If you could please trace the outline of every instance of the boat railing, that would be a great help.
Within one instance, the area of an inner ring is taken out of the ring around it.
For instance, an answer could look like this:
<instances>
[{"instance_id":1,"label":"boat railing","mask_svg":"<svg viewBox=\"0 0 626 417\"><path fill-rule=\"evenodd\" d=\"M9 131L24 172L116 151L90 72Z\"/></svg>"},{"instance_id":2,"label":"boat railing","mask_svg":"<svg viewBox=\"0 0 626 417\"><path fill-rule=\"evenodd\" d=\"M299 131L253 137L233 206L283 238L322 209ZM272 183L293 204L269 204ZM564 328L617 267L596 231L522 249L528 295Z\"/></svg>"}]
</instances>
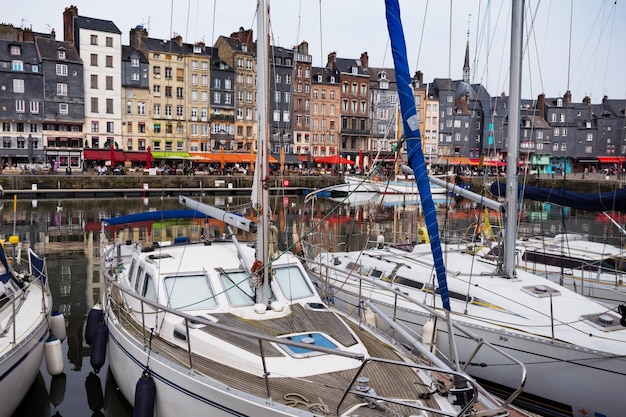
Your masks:
<instances>
[{"instance_id":1,"label":"boat railing","mask_svg":"<svg viewBox=\"0 0 626 417\"><path fill-rule=\"evenodd\" d=\"M399 306L397 300L401 298L417 306L432 316L436 317L451 325L450 331L454 330L464 337L473 341L476 345L473 352L465 361L462 367L458 370L464 373L481 351L485 349L491 350L519 368L520 374L519 382L513 393L503 401L503 405L506 406L512 403L523 390L527 377L527 371L524 364L498 347L486 341L442 312L420 301L397 288L390 287L389 282L355 273L351 277L375 286L393 294L394 301L391 314L387 314L378 308L376 300L368 299L366 304L395 331L394 337L399 336L403 338L400 343L408 341L411 345L419 350L426 359L440 366L452 366L441 360L437 354L424 349L424 345L411 335L413 331L408 329L397 320ZM341 273L345 272L329 264L319 262L307 256L306 260L302 259L310 270L312 264L318 268L318 273L323 281L324 275L333 271ZM340 286L333 286L333 291L347 291ZM480 390L485 396L492 397L486 391ZM359 311L352 314L363 314ZM445 358L449 362L455 362Z\"/></svg>"},{"instance_id":2,"label":"boat railing","mask_svg":"<svg viewBox=\"0 0 626 417\"><path fill-rule=\"evenodd\" d=\"M17 343L17 330L15 324L16 318L22 307L25 301L25 298L29 290L31 285L36 285L41 287L42 301L42 312L46 311L46 288L39 278L35 278L25 283L24 286L17 291L13 292L9 292L4 294L7 298L5 302L0 309L0 312L7 312L10 308L10 313L4 326L0 325L0 336L6 334L10 328L12 330L11 337L11 343Z\"/></svg>"},{"instance_id":3,"label":"boat railing","mask_svg":"<svg viewBox=\"0 0 626 417\"><path fill-rule=\"evenodd\" d=\"M265 345L271 343L355 359L362 362L352 381L346 386L339 404L337 415L341 415L339 410L347 396L351 394L356 395L373 406L384 407L381 402L391 403L441 415L458 417L466 415L477 399L480 391L477 383L464 372L451 370L449 367L439 368L415 362L404 362L372 357L366 358L364 354L299 342L293 340L265 335L224 325L206 318L189 314L157 303L136 293L131 289L120 284L116 279L115 270L105 273L107 288L107 311L113 312L120 324L123 314L141 327L144 349L151 349L153 327L145 319L148 314L166 313L181 318L185 329L187 344L185 349L187 357L186 363L177 362L194 372L194 357L190 331L200 325L209 326L258 341L261 363L268 398L272 398L270 371L264 349ZM455 395L455 404L459 405L460 412L454 413L430 408L419 401L377 396L374 390L364 389L363 380L359 378L367 367L376 364L395 366L410 367L419 372L436 372L447 376L455 382L456 391L450 388L450 393ZM139 311L135 311L130 307L128 296L141 303ZM126 327L132 323L127 322L122 325Z\"/></svg>"}]
</instances>

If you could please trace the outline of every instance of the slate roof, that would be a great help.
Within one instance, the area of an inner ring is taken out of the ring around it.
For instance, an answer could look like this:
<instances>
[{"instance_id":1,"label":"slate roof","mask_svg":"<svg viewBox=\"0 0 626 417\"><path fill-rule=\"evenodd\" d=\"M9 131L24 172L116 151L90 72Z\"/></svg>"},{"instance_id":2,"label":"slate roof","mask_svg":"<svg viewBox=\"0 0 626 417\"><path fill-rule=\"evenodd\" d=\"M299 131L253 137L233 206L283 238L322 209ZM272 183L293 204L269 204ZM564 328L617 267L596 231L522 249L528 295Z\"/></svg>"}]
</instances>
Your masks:
<instances>
[{"instance_id":1,"label":"slate roof","mask_svg":"<svg viewBox=\"0 0 626 417\"><path fill-rule=\"evenodd\" d=\"M79 55L78 52L72 43L63 41L58 41L49 37L36 37L35 42L41 59L46 60L59 61L57 52L59 48L65 49L66 53L65 61L75 63L82 63L82 60Z\"/></svg>"},{"instance_id":2,"label":"slate roof","mask_svg":"<svg viewBox=\"0 0 626 417\"><path fill-rule=\"evenodd\" d=\"M148 51L155 51L164 53L168 53L184 55L196 55L211 56L212 48L207 46L201 46L201 53L194 53L194 44L187 43L183 43L180 46L176 41L170 40L165 40L154 38L141 38Z\"/></svg>"},{"instance_id":3,"label":"slate roof","mask_svg":"<svg viewBox=\"0 0 626 417\"><path fill-rule=\"evenodd\" d=\"M372 67L368 67L367 71L369 72L371 82L378 82L380 78L379 74L383 71L385 71L387 80L389 80L390 84L396 84L395 72L394 68Z\"/></svg>"},{"instance_id":4,"label":"slate roof","mask_svg":"<svg viewBox=\"0 0 626 417\"><path fill-rule=\"evenodd\" d=\"M145 55L139 50L134 48L131 46L122 45L122 55L121 60L126 61L130 60L131 56L135 55L138 56L140 63L148 64L149 62Z\"/></svg>"},{"instance_id":5,"label":"slate roof","mask_svg":"<svg viewBox=\"0 0 626 417\"><path fill-rule=\"evenodd\" d=\"M36 48L34 43L30 42L18 42L14 41L0 40L0 61L7 61L9 62L15 59L19 59L25 63L31 64L35 64L39 62L39 59ZM17 56L10 54L10 45L19 45L21 49L21 55Z\"/></svg>"},{"instance_id":6,"label":"slate roof","mask_svg":"<svg viewBox=\"0 0 626 417\"><path fill-rule=\"evenodd\" d=\"M356 59L336 58L334 65L334 69L342 73L352 74L352 68L356 66L358 67L357 73L352 75L369 76L368 70L364 68L361 63L360 59Z\"/></svg>"},{"instance_id":7,"label":"slate roof","mask_svg":"<svg viewBox=\"0 0 626 417\"><path fill-rule=\"evenodd\" d=\"M97 31L117 34L121 34L121 32L117 26L112 21L108 20L104 20L90 17L76 16L74 19L74 26L85 29Z\"/></svg>"}]
</instances>

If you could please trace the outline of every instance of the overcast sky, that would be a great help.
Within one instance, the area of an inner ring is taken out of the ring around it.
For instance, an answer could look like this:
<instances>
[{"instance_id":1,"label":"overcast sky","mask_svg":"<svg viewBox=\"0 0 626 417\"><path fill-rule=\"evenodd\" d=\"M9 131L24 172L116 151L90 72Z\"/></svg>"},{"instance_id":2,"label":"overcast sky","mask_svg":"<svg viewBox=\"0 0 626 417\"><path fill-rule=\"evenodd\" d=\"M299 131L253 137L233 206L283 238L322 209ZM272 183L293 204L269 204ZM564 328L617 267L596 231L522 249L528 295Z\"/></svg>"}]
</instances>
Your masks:
<instances>
[{"instance_id":1,"label":"overcast sky","mask_svg":"<svg viewBox=\"0 0 626 417\"><path fill-rule=\"evenodd\" d=\"M534 98L543 91L549 97L562 96L568 88L578 103L587 94L597 103L605 95L614 99L626 99L626 46L626 0L527 0L527 11L535 17L534 31L530 33L523 71L523 98ZM400 0L411 71L421 70L427 83L435 78L461 79L466 40L469 31L472 82L482 82L491 94L508 93L508 57L510 21L510 1L466 0ZM389 48L383 0L270 0L273 43L285 47L291 47L304 40L308 41L314 65L324 65L329 52L335 51L340 58L358 58L362 52L368 51L370 66L393 67ZM150 37L167 39L173 32L182 35L185 43L203 40L210 45L221 35L229 35L240 27L255 29L255 0L91 0L75 2L81 16L112 20L122 32L123 43L128 45L128 32L141 23L148 29ZM39 32L48 32L54 27L58 39L62 39L62 12L71 3L58 0L18 0L4 2L1 21L18 26L30 27Z\"/></svg>"}]
</instances>

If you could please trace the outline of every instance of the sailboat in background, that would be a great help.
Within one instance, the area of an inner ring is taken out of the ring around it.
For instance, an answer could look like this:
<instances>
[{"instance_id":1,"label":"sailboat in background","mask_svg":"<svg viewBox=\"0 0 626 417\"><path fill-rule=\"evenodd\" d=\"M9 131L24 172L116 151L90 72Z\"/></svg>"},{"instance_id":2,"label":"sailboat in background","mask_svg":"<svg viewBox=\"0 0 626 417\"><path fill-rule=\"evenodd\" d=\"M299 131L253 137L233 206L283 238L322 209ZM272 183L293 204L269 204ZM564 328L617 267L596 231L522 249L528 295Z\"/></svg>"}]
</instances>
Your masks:
<instances>
[{"instance_id":1,"label":"sailboat in background","mask_svg":"<svg viewBox=\"0 0 626 417\"><path fill-rule=\"evenodd\" d=\"M417 341L404 345L367 324L357 309L352 315L338 314L322 301L301 262L291 253L277 251L278 232L271 222L268 186L267 101L269 88L268 7L265 1L258 2L258 154L252 200L259 223L182 196L178 200L189 209L171 216L189 215L200 223L192 225L189 237L144 245L139 242L106 240L106 226L124 224L126 218L103 220L102 270L107 282L103 322L96 327L95 334L107 334L110 368L124 396L135 407L135 415L149 416L200 415L223 416L355 416L372 417L422 415L463 416L478 409L477 415L506 416L509 411L459 368L449 368ZM221 220L228 231L225 237L211 238L203 230L208 217ZM233 231L235 227L244 232L256 234L256 242L240 243ZM101 338L94 338L92 350L102 351ZM523 365L517 373L523 375Z\"/></svg>"},{"instance_id":2,"label":"sailboat in background","mask_svg":"<svg viewBox=\"0 0 626 417\"><path fill-rule=\"evenodd\" d=\"M544 415L605 416L621 416L626 406L623 395L623 382L626 378L626 308L609 308L536 275L517 269L515 262L517 195L513 192L507 200L504 263L502 270L475 255L465 244L440 244L436 222L426 216L430 244L387 244L382 240L362 251L330 252L312 244L304 244L309 267L321 293L335 305L346 309L355 308L365 300L381 312L391 316L414 336L430 344L441 358L455 358L445 337L451 330L445 321L435 319L443 314L497 349L476 353L470 336L461 337L457 344L458 360L468 372L499 391L517 388L513 364L503 362L498 349L524 363L528 373L523 395L523 405ZM387 13L410 163L422 197L426 196L428 181L438 183L439 179L428 177L425 171L414 102L409 86L409 74L404 45L391 33L400 23L399 13ZM514 0L512 10L511 68L509 106L509 138L519 138L523 1ZM507 190L517 190L517 168L518 141L511 139L507 167ZM449 184L447 189L464 196L471 192ZM377 317L371 320L383 329L388 324ZM496 208L499 203L482 198L482 203ZM439 254L434 250L440 245L443 253ZM601 386L602 390L594 390L592 385ZM438 263L445 259L445 269Z\"/></svg>"}]
</instances>

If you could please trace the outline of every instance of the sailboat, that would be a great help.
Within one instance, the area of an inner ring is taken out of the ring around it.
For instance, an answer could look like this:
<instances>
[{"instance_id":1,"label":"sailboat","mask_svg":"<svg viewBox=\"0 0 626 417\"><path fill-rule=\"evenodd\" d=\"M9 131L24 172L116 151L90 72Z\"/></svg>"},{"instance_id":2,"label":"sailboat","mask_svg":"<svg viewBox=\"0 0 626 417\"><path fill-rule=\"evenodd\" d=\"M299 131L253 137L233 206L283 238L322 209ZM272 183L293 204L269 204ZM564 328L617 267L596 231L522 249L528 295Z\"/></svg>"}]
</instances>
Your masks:
<instances>
[{"instance_id":1,"label":"sailboat","mask_svg":"<svg viewBox=\"0 0 626 417\"><path fill-rule=\"evenodd\" d=\"M623 382L626 378L626 308L607 307L536 275L517 269L515 259L517 197L514 193L507 199L504 268L500 269L473 254L465 244L441 244L435 220L430 219L424 206L429 244L386 244L382 238L363 251L331 252L312 245L303 245L309 268L321 293L337 307L351 309L366 300L410 331L412 335L432 344L432 349L443 358L451 358L450 346L444 337L450 330L432 311L449 316L453 322L471 330L476 337L524 363L529 374L522 395L525 406L543 415L604 416L622 416L626 405L623 394ZM403 45L399 47L391 31L400 21L399 12L388 17L410 164L422 197L426 196L429 181L442 185L440 179L428 177L425 171L412 94L403 88L409 88L409 72ZM502 361L502 357L490 349L476 355L471 337L462 337L457 346L458 360L469 373L501 393L516 387L511 364ZM514 0L512 10L512 40L509 109L519 109L509 114L509 138L519 138L519 117L521 81L522 0ZM507 190L517 190L517 140L510 140L507 169ZM470 192L449 184L448 189L464 196ZM375 318L377 325L385 329L386 321ZM483 199L486 206L495 207L497 203Z\"/></svg>"},{"instance_id":2,"label":"sailboat","mask_svg":"<svg viewBox=\"0 0 626 417\"><path fill-rule=\"evenodd\" d=\"M463 371L449 368L416 341L403 346L354 315L339 314L325 304L315 289L301 262L290 252L277 252L277 229L271 225L268 191L263 182L269 174L268 163L266 98L268 90L268 9L264 0L258 6L258 150L252 201L258 220L254 221L183 196L178 199L187 209L134 215L131 220L183 217L198 219L189 236L148 244L106 237L107 224L118 226L130 219L118 217L103 221L102 270L107 282L107 291L103 301L103 317L100 323L90 326L88 321L86 333L93 334L92 354L107 349L110 367L123 395L134 407L134 414L145 416L199 415L222 416L387 416L432 415L463 416L473 409L480 415L508 415L505 405L496 400ZM205 222L222 221L227 232L214 238L203 231ZM240 242L232 228L256 235L256 242ZM517 371L523 375L523 366Z\"/></svg>"},{"instance_id":3,"label":"sailboat","mask_svg":"<svg viewBox=\"0 0 626 417\"><path fill-rule=\"evenodd\" d=\"M26 273L17 273L7 258L3 242L0 248L0 389L2 401L0 416L5 417L11 416L29 390L39 371L44 355L44 345L49 335L49 319L52 306L52 299L47 283L47 272L44 266L44 260L40 258L29 248L30 271Z\"/></svg>"}]
</instances>

